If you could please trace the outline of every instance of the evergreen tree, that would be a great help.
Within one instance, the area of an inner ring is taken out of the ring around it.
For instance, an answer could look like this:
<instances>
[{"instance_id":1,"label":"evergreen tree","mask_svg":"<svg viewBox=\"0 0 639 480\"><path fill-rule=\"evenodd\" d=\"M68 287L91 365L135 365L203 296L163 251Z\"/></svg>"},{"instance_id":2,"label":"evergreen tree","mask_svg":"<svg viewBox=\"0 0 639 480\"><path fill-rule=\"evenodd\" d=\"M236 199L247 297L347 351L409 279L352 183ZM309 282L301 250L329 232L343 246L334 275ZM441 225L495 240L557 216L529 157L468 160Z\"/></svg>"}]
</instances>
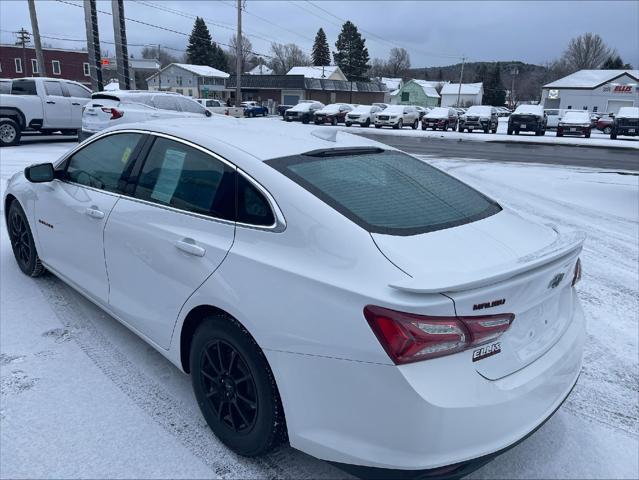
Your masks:
<instances>
[{"instance_id":1,"label":"evergreen tree","mask_svg":"<svg viewBox=\"0 0 639 480\"><path fill-rule=\"evenodd\" d=\"M366 74L370 67L368 50L365 45L365 40L358 31L356 26L348 20L343 26L335 45L337 49L333 54L335 62L350 81L363 81L367 80Z\"/></svg>"},{"instance_id":2,"label":"evergreen tree","mask_svg":"<svg viewBox=\"0 0 639 480\"><path fill-rule=\"evenodd\" d=\"M609 70L607 69L613 70L630 69L633 67L629 64L625 64L619 55L614 56L612 55L607 58L607 59L603 64L601 69Z\"/></svg>"},{"instance_id":3,"label":"evergreen tree","mask_svg":"<svg viewBox=\"0 0 639 480\"><path fill-rule=\"evenodd\" d=\"M437 80L439 81L443 81L443 72L442 68L439 68L438 71Z\"/></svg>"},{"instance_id":4,"label":"evergreen tree","mask_svg":"<svg viewBox=\"0 0 639 480\"><path fill-rule=\"evenodd\" d=\"M222 71L228 71L228 64L226 55L222 49L213 41L207 26L202 18L196 17L193 29L189 39L189 43L187 47L187 62L196 65L204 65L212 67Z\"/></svg>"},{"instance_id":5,"label":"evergreen tree","mask_svg":"<svg viewBox=\"0 0 639 480\"><path fill-rule=\"evenodd\" d=\"M475 83L486 82L488 78L488 73L486 65L482 63L477 69L476 68L475 75L473 81Z\"/></svg>"},{"instance_id":6,"label":"evergreen tree","mask_svg":"<svg viewBox=\"0 0 639 480\"><path fill-rule=\"evenodd\" d=\"M482 105L503 106L505 103L506 93L501 82L500 72L501 70L500 64L498 61L494 66L490 73L489 72L483 86L484 90L484 94L482 100Z\"/></svg>"},{"instance_id":7,"label":"evergreen tree","mask_svg":"<svg viewBox=\"0 0 639 480\"><path fill-rule=\"evenodd\" d=\"M315 39L313 47L312 52L313 65L318 66L326 66L330 65L330 51L326 35L322 28L320 28L317 33Z\"/></svg>"}]
</instances>

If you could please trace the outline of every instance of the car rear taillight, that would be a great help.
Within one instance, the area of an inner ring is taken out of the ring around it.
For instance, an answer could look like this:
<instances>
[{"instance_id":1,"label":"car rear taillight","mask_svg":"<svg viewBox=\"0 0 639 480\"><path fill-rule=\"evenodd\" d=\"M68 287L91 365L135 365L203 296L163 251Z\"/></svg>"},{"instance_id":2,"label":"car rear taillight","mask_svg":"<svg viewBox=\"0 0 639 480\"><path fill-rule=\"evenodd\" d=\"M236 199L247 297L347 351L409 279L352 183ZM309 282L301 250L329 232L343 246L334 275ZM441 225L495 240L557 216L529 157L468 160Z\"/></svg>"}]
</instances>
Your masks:
<instances>
[{"instance_id":1,"label":"car rear taillight","mask_svg":"<svg viewBox=\"0 0 639 480\"><path fill-rule=\"evenodd\" d=\"M458 352L495 340L509 328L515 317L513 313L479 316L453 317L434 317L396 311L378 306L369 305L364 308L364 315L381 344L395 364L404 364L443 356Z\"/></svg>"},{"instance_id":2,"label":"car rear taillight","mask_svg":"<svg viewBox=\"0 0 639 480\"><path fill-rule=\"evenodd\" d=\"M573 278L571 285L574 286L581 280L582 274L581 260L578 258L576 263L575 266Z\"/></svg>"},{"instance_id":3,"label":"car rear taillight","mask_svg":"<svg viewBox=\"0 0 639 480\"><path fill-rule=\"evenodd\" d=\"M111 116L110 120L112 120L120 118L123 116L123 112L115 108L108 107L104 107L103 106L102 111L106 113L111 114Z\"/></svg>"}]
</instances>

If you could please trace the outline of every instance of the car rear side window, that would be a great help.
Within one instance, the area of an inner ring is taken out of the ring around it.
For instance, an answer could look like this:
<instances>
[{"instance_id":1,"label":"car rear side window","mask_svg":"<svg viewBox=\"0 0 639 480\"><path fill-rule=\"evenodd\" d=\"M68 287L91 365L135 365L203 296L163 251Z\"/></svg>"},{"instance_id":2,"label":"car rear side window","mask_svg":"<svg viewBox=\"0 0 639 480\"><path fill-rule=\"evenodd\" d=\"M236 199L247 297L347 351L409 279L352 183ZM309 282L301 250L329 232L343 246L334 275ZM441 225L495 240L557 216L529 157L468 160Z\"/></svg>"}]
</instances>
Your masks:
<instances>
[{"instance_id":1,"label":"car rear side window","mask_svg":"<svg viewBox=\"0 0 639 480\"><path fill-rule=\"evenodd\" d=\"M132 160L132 155L142 136L141 134L127 133L106 136L91 143L77 152L67 160L65 177L67 180L87 186L113 192L122 192L122 182L124 173Z\"/></svg>"},{"instance_id":2,"label":"car rear side window","mask_svg":"<svg viewBox=\"0 0 639 480\"><path fill-rule=\"evenodd\" d=\"M45 90L47 95L54 96L64 96L60 82L54 81L46 81L44 82L45 86Z\"/></svg>"},{"instance_id":3,"label":"car rear side window","mask_svg":"<svg viewBox=\"0 0 639 480\"><path fill-rule=\"evenodd\" d=\"M394 235L412 235L444 229L465 224L493 215L502 209L499 205L467 185L424 162L400 152L375 149L365 149L353 150L344 149L340 150L329 150L271 160L266 162L348 218L370 232Z\"/></svg>"},{"instance_id":4,"label":"car rear side window","mask_svg":"<svg viewBox=\"0 0 639 480\"><path fill-rule=\"evenodd\" d=\"M37 93L35 81L31 80L16 80L12 82L11 93L13 95L37 95Z\"/></svg>"},{"instance_id":5,"label":"car rear side window","mask_svg":"<svg viewBox=\"0 0 639 480\"><path fill-rule=\"evenodd\" d=\"M246 224L260 226L270 226L275 223L275 219L269 203L262 193L242 175L238 173L237 194L237 221Z\"/></svg>"},{"instance_id":6,"label":"car rear side window","mask_svg":"<svg viewBox=\"0 0 639 480\"><path fill-rule=\"evenodd\" d=\"M153 98L153 103L156 108L160 109L176 111L180 111L177 100L174 96L168 95L158 95Z\"/></svg>"},{"instance_id":7,"label":"car rear side window","mask_svg":"<svg viewBox=\"0 0 639 480\"><path fill-rule=\"evenodd\" d=\"M87 98L91 98L91 92L88 90L78 85L72 83L66 82L66 86L69 91L70 96L72 97Z\"/></svg>"},{"instance_id":8,"label":"car rear side window","mask_svg":"<svg viewBox=\"0 0 639 480\"><path fill-rule=\"evenodd\" d=\"M140 173L134 196L143 200L183 210L228 220L235 220L235 170L207 153L175 141L158 137L150 150Z\"/></svg>"},{"instance_id":9,"label":"car rear side window","mask_svg":"<svg viewBox=\"0 0 639 480\"><path fill-rule=\"evenodd\" d=\"M194 101L187 98L178 98L178 101L181 111L185 112L201 114L204 115L206 110L202 105Z\"/></svg>"}]
</instances>

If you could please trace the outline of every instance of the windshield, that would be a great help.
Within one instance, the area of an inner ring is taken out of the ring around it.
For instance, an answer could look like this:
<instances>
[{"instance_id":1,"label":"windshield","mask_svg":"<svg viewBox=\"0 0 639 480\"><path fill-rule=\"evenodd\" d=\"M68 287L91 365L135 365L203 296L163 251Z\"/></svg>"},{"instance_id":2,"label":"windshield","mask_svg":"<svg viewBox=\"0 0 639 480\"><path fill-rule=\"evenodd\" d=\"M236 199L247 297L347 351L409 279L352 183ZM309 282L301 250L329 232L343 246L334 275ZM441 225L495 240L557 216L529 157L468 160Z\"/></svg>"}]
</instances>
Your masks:
<instances>
[{"instance_id":1,"label":"windshield","mask_svg":"<svg viewBox=\"0 0 639 480\"><path fill-rule=\"evenodd\" d=\"M266 162L349 219L370 232L397 235L414 235L458 226L490 216L502 210L499 205L465 184L422 161L398 151L387 151L375 148L361 147L354 150L328 150L270 160Z\"/></svg>"},{"instance_id":2,"label":"windshield","mask_svg":"<svg viewBox=\"0 0 639 480\"><path fill-rule=\"evenodd\" d=\"M307 111L315 104L304 102L306 103L302 103L298 104L290 109L292 111Z\"/></svg>"},{"instance_id":3,"label":"windshield","mask_svg":"<svg viewBox=\"0 0 639 480\"><path fill-rule=\"evenodd\" d=\"M491 114L491 107L487 106L471 106L466 112L466 114L470 116L475 115L481 115L490 116Z\"/></svg>"},{"instance_id":4,"label":"windshield","mask_svg":"<svg viewBox=\"0 0 639 480\"><path fill-rule=\"evenodd\" d=\"M334 113L339 112L341 106L342 108L343 104L329 104L321 109L321 111L326 112Z\"/></svg>"},{"instance_id":5,"label":"windshield","mask_svg":"<svg viewBox=\"0 0 639 480\"><path fill-rule=\"evenodd\" d=\"M567 112L563 115L562 120L563 122L584 123L590 123L590 117L588 113L579 111L575 111L573 112Z\"/></svg>"},{"instance_id":6,"label":"windshield","mask_svg":"<svg viewBox=\"0 0 639 480\"><path fill-rule=\"evenodd\" d=\"M427 114L427 117L432 118L441 117L443 116L447 117L448 115L448 108L436 107Z\"/></svg>"},{"instance_id":7,"label":"windshield","mask_svg":"<svg viewBox=\"0 0 639 480\"><path fill-rule=\"evenodd\" d=\"M390 106L385 109L384 110L384 114L403 114L404 108L403 106L397 105L392 105L394 106Z\"/></svg>"},{"instance_id":8,"label":"windshield","mask_svg":"<svg viewBox=\"0 0 639 480\"><path fill-rule=\"evenodd\" d=\"M619 110L617 117L622 118L635 118L639 117L639 108L635 107L621 107Z\"/></svg>"},{"instance_id":9,"label":"windshield","mask_svg":"<svg viewBox=\"0 0 639 480\"><path fill-rule=\"evenodd\" d=\"M374 108L380 108L366 105L361 105L356 107L352 110L352 113L361 113L359 114L365 113L369 113Z\"/></svg>"},{"instance_id":10,"label":"windshield","mask_svg":"<svg viewBox=\"0 0 639 480\"><path fill-rule=\"evenodd\" d=\"M521 105L516 108L516 109L514 113L517 114L543 115L543 109L541 106L537 105Z\"/></svg>"}]
</instances>

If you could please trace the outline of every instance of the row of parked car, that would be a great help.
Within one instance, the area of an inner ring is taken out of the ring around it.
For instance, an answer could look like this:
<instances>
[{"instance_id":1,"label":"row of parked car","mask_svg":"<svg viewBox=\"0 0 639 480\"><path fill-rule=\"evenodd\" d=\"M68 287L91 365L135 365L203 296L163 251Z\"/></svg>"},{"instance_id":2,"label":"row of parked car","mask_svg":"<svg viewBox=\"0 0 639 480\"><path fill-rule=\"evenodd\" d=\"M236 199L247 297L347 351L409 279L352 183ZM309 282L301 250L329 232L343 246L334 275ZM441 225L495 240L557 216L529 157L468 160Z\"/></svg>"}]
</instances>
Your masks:
<instances>
[{"instance_id":1,"label":"row of parked car","mask_svg":"<svg viewBox=\"0 0 639 480\"><path fill-rule=\"evenodd\" d=\"M421 123L422 130L456 130L460 132L480 130L486 133L497 133L499 117L508 116L507 135L518 135L522 132L530 132L540 136L545 135L548 129L554 128L558 137L569 135L583 136L589 138L599 119L586 111L576 110L565 110L556 120L540 105L520 105L512 113L504 107L482 106L472 106L466 109L450 107L441 107L427 108L416 106L375 103L371 105L352 105L344 103L337 103L326 105L318 101L304 100L295 106L289 107L282 111L283 119L288 122L299 121L318 125L328 123L335 125L342 123L349 127L356 124L365 127L373 125L377 128L388 127L398 129L408 126L416 130ZM607 127L610 138L614 139L619 135L628 135L633 136L639 134L639 107L623 107Z\"/></svg>"}]
</instances>

